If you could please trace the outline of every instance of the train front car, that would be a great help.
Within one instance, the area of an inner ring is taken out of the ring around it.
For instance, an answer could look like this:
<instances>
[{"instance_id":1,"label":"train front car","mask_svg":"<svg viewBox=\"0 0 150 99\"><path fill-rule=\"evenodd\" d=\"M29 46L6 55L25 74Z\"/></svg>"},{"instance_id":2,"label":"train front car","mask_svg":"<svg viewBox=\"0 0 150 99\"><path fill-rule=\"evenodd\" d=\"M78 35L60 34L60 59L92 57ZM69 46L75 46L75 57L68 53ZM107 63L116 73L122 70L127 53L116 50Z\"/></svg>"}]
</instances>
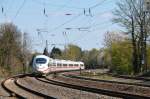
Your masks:
<instances>
[{"instance_id":1,"label":"train front car","mask_svg":"<svg viewBox=\"0 0 150 99\"><path fill-rule=\"evenodd\" d=\"M48 57L44 55L38 55L34 58L33 63L33 71L34 73L45 74L49 73L49 68L48 67L49 61L49 57Z\"/></svg>"}]
</instances>

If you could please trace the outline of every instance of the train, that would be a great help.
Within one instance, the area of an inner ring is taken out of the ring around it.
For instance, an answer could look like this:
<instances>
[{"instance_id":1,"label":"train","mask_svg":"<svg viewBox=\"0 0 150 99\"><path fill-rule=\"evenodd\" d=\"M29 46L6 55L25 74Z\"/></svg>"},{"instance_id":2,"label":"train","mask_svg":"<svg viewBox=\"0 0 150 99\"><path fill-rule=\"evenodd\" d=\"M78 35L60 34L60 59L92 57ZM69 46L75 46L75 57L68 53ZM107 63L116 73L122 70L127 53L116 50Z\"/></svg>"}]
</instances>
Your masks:
<instances>
[{"instance_id":1,"label":"train","mask_svg":"<svg viewBox=\"0 0 150 99\"><path fill-rule=\"evenodd\" d=\"M32 65L32 69L33 73L43 74L47 74L51 72L59 71L63 71L76 70L80 70L85 69L84 63L80 61L63 60L59 59L54 59L44 55L38 55L34 57Z\"/></svg>"}]
</instances>

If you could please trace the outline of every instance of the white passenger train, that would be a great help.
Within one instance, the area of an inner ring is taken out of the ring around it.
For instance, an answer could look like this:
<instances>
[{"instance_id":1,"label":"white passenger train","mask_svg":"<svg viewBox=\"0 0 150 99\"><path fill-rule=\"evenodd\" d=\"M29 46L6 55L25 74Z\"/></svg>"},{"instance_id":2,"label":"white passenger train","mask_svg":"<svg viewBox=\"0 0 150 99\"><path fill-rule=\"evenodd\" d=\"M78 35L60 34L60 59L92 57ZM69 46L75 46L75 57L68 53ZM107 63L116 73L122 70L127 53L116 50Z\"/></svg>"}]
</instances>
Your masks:
<instances>
[{"instance_id":1,"label":"white passenger train","mask_svg":"<svg viewBox=\"0 0 150 99\"><path fill-rule=\"evenodd\" d=\"M33 71L33 72L38 73L45 74L55 71L62 71L71 70L75 70L84 69L85 67L84 68L84 64L85 63L81 62L77 61L79 62L67 60L53 59L48 57L44 55L38 55L34 58L33 63L33 69L32 67Z\"/></svg>"}]
</instances>

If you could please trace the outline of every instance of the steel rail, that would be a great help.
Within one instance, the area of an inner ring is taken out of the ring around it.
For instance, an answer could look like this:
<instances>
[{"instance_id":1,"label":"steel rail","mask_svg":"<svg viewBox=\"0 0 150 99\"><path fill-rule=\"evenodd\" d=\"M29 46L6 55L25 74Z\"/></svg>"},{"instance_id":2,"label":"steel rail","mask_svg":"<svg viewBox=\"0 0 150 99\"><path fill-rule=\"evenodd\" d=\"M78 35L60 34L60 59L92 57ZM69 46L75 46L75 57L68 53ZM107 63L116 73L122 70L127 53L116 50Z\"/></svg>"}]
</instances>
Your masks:
<instances>
[{"instance_id":1,"label":"steel rail","mask_svg":"<svg viewBox=\"0 0 150 99\"><path fill-rule=\"evenodd\" d=\"M8 92L10 96L8 97L12 97L14 93L15 95L15 96L21 99L26 99L26 97L24 97L16 93L12 90L8 88L7 87L5 84L6 81L12 78L23 77L28 75L32 75L30 74L20 74L18 75L14 75L16 76L9 77L4 80L3 80L1 84L4 89Z\"/></svg>"},{"instance_id":2,"label":"steel rail","mask_svg":"<svg viewBox=\"0 0 150 99\"><path fill-rule=\"evenodd\" d=\"M45 98L46 99L57 99L55 98L41 93L28 88L18 83L18 80L16 78L15 83L16 85L25 90L34 94Z\"/></svg>"},{"instance_id":3,"label":"steel rail","mask_svg":"<svg viewBox=\"0 0 150 99\"><path fill-rule=\"evenodd\" d=\"M129 79L141 80L146 81L150 81L150 78L142 77L135 76L135 77L123 75L116 75L110 74L111 76L120 78Z\"/></svg>"},{"instance_id":4,"label":"steel rail","mask_svg":"<svg viewBox=\"0 0 150 99\"><path fill-rule=\"evenodd\" d=\"M71 84L66 83L54 80L51 80L47 78L44 78L47 80L43 80L39 78L36 78L37 80L47 83L59 86L70 88L78 90L82 90L83 91L95 93L100 94L108 95L109 96L118 97L126 99L150 99L150 97L148 96L144 96L133 94L120 92L106 89L94 88L83 86Z\"/></svg>"},{"instance_id":5,"label":"steel rail","mask_svg":"<svg viewBox=\"0 0 150 99\"><path fill-rule=\"evenodd\" d=\"M57 99L55 98L41 93L27 88L18 83L18 78L21 78L27 76L31 76L34 74L22 74L14 76L13 76L6 79L2 82L2 86L11 96L9 97L11 97L13 92L17 97L22 99L26 99L27 98L19 94L8 88L7 89L7 85L5 85L5 82L10 79L14 78L15 80L14 81L15 85L16 85L20 88L24 90L34 94L35 95L40 96L47 99Z\"/></svg>"},{"instance_id":6,"label":"steel rail","mask_svg":"<svg viewBox=\"0 0 150 99\"><path fill-rule=\"evenodd\" d=\"M150 87L150 84L146 84L134 83L121 82L117 81L101 80L99 79L89 78L78 76L71 75L61 74L66 77L79 79L84 80L92 81L103 82L111 83L122 84L132 85L146 87Z\"/></svg>"}]
</instances>

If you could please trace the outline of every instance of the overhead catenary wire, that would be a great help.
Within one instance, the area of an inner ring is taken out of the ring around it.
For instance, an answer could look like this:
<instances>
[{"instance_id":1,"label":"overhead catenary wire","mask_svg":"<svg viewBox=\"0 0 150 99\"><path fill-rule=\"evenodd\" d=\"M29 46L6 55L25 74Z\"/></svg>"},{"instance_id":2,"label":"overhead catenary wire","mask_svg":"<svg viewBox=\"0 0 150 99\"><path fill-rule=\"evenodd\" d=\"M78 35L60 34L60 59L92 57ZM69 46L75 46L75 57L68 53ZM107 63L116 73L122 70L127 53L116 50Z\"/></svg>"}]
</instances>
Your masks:
<instances>
[{"instance_id":1,"label":"overhead catenary wire","mask_svg":"<svg viewBox=\"0 0 150 99\"><path fill-rule=\"evenodd\" d=\"M92 9L97 7L98 6L102 5L106 0L104 0L88 8Z\"/></svg>"},{"instance_id":2,"label":"overhead catenary wire","mask_svg":"<svg viewBox=\"0 0 150 99\"><path fill-rule=\"evenodd\" d=\"M22 4L21 5L17 11L15 15L12 20L12 21L15 20L21 10L24 6L26 2L26 0L23 0Z\"/></svg>"},{"instance_id":3,"label":"overhead catenary wire","mask_svg":"<svg viewBox=\"0 0 150 99\"><path fill-rule=\"evenodd\" d=\"M90 13L91 15L91 9L90 8L92 8L92 9L97 7L98 6L102 5L106 0L101 1L100 3L98 3L95 5L89 8L89 15ZM97 26L102 24L94 24L93 26ZM84 10L84 15L86 12L84 8ZM72 41L71 43L75 41L77 40ZM88 26L91 27L92 25ZM104 11L103 13L105 13ZM95 31L95 30L94 29L94 31ZM92 32L93 32L93 31L92 30Z\"/></svg>"},{"instance_id":4,"label":"overhead catenary wire","mask_svg":"<svg viewBox=\"0 0 150 99\"><path fill-rule=\"evenodd\" d=\"M72 1L73 0L68 0L68 2L58 8L55 12L59 11L65 7L68 3ZM47 19L49 16L46 12L45 6L46 6L44 1L43 0L44 10L43 12ZM47 32L48 34L48 29ZM46 20L46 22L47 22L47 21Z\"/></svg>"},{"instance_id":5,"label":"overhead catenary wire","mask_svg":"<svg viewBox=\"0 0 150 99\"><path fill-rule=\"evenodd\" d=\"M79 42L80 41L84 39L91 34L87 34L85 35L84 33L84 36L79 36L82 38L79 38L76 40L71 41L71 43ZM100 29L104 28L104 27L100 27L95 29L94 29L90 32L94 33L95 32L96 34L95 30L96 31ZM108 27L106 28L113 26L113 24L111 23L105 26L106 27ZM103 26L104 26L104 25L103 24Z\"/></svg>"},{"instance_id":6,"label":"overhead catenary wire","mask_svg":"<svg viewBox=\"0 0 150 99\"><path fill-rule=\"evenodd\" d=\"M78 15L74 17L59 25L50 30L50 32L52 32L59 29L60 28L67 24L68 24L73 21L77 18L83 14L83 8L80 9L82 9L82 13L81 13ZM93 6L89 7L90 9L89 8L90 11L88 12L92 13L91 10L92 9L93 9L103 4L106 0L105 0L101 1L101 2L96 4ZM67 7L65 5L61 6L63 5L59 6L56 6L61 8L62 7ZM36 0L32 0L34 1ZM70 5L70 7L71 7L71 6ZM48 32L49 32L49 31L48 30Z\"/></svg>"},{"instance_id":7,"label":"overhead catenary wire","mask_svg":"<svg viewBox=\"0 0 150 99\"><path fill-rule=\"evenodd\" d=\"M64 4L57 9L58 10L54 12L56 12L59 11L64 8L66 7L64 6L66 6L73 0L68 0L68 2Z\"/></svg>"},{"instance_id":8,"label":"overhead catenary wire","mask_svg":"<svg viewBox=\"0 0 150 99\"><path fill-rule=\"evenodd\" d=\"M56 27L49 31L50 32L54 31L69 23L73 21L77 18L83 14L81 13L76 16L65 22ZM89 8L93 8L92 9L103 4L104 2L105 1L107 0L102 0L104 1L102 1L99 3ZM89 10L90 12L91 15L91 10ZM83 9L83 8L82 7L82 9Z\"/></svg>"},{"instance_id":9,"label":"overhead catenary wire","mask_svg":"<svg viewBox=\"0 0 150 99\"><path fill-rule=\"evenodd\" d=\"M98 27L98 28L95 29L91 31L91 30L87 31L88 34L86 35L82 33L81 35L78 36L78 38L82 38L83 37L85 38L85 36L88 36L90 32L93 32L96 31L97 29L101 29L101 28L99 28L99 27L102 27L105 26L105 24L107 24L109 22L109 20L98 23L91 24L86 26L86 24L85 25L83 25L84 27L93 28L93 27ZM77 40L73 40L71 41L72 44L73 42L80 41L80 39ZM106 13L106 11L103 12L101 12L101 14ZM108 26L113 25L112 23L110 25L106 26L108 28ZM70 29L72 29L71 27ZM85 35L85 36L84 35Z\"/></svg>"},{"instance_id":10,"label":"overhead catenary wire","mask_svg":"<svg viewBox=\"0 0 150 99\"><path fill-rule=\"evenodd\" d=\"M59 5L50 3L45 3L45 5L48 5L52 7L62 7L75 9L82 9L84 8L72 6L63 5ZM32 0L32 1L41 5L43 3L39 0Z\"/></svg>"},{"instance_id":11,"label":"overhead catenary wire","mask_svg":"<svg viewBox=\"0 0 150 99\"><path fill-rule=\"evenodd\" d=\"M1 0L0 7L1 5L1 12L4 16L6 22L7 20L7 18L9 13L9 9L11 9L13 1L14 0L10 0L9 3L4 2L7 0ZM5 4L4 5L4 3L5 3Z\"/></svg>"},{"instance_id":12,"label":"overhead catenary wire","mask_svg":"<svg viewBox=\"0 0 150 99\"><path fill-rule=\"evenodd\" d=\"M93 9L103 4L106 0L104 0L88 8L84 8L84 15L93 17L92 13L92 9ZM85 10L88 9L87 11Z\"/></svg>"},{"instance_id":13,"label":"overhead catenary wire","mask_svg":"<svg viewBox=\"0 0 150 99\"><path fill-rule=\"evenodd\" d=\"M75 16L72 18L63 23L58 26L57 26L48 32L52 32L56 30L69 23L73 21L78 18L78 17L82 15L82 13L80 13L76 16Z\"/></svg>"}]
</instances>

